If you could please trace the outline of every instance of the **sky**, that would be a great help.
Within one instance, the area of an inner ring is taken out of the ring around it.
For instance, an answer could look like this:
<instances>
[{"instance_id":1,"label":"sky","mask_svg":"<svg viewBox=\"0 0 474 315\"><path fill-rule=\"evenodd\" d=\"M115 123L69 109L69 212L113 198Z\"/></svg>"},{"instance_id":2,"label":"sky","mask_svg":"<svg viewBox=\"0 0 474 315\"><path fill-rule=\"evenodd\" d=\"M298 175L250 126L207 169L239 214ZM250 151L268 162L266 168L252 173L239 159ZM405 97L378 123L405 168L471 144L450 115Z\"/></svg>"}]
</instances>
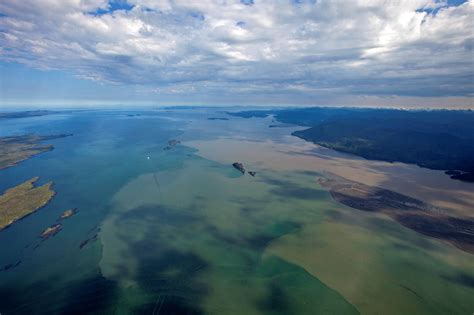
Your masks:
<instances>
[{"instance_id":1,"label":"sky","mask_svg":"<svg viewBox=\"0 0 474 315\"><path fill-rule=\"evenodd\" d=\"M278 0L188 0L0 0L0 107L37 105L44 106L95 105L294 105L474 108L474 0Z\"/></svg>"}]
</instances>

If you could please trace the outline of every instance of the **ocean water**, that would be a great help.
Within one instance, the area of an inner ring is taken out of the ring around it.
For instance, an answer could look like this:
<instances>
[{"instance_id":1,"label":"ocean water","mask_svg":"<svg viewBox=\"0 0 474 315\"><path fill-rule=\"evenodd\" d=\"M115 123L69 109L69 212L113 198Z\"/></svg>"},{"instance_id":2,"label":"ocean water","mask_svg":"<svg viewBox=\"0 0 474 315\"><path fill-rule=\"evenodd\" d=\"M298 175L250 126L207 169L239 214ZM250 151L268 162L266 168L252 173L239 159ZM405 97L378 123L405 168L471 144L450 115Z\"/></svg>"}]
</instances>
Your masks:
<instances>
[{"instance_id":1,"label":"ocean water","mask_svg":"<svg viewBox=\"0 0 474 315\"><path fill-rule=\"evenodd\" d=\"M0 314L357 314L471 314L474 310L474 257L445 243L418 234L379 214L363 213L337 204L314 179L325 171L317 167L280 167L284 161L281 146L301 143L289 134L298 127L268 128L271 119L242 119L226 115L225 109L199 109L176 110L80 111L30 118L7 120L0 130L1 135L32 133L44 135L70 133L74 136L48 141L56 148L0 172L0 190L4 190L35 176L40 176L40 184L52 180L57 194L48 205L0 233L0 266L21 262L17 267L0 272ZM63 210L77 207L78 213L64 221L63 230L53 237L42 242L38 236L42 230L55 223ZM339 153L326 150L318 153L326 159L344 165L358 158L350 157L341 162ZM230 165L235 161L243 162L248 170L258 171L256 176L242 175ZM170 150L163 150L169 139L177 139L183 142ZM240 155L224 155L237 147ZM209 117L226 117L231 120L208 120Z\"/></svg>"}]
</instances>

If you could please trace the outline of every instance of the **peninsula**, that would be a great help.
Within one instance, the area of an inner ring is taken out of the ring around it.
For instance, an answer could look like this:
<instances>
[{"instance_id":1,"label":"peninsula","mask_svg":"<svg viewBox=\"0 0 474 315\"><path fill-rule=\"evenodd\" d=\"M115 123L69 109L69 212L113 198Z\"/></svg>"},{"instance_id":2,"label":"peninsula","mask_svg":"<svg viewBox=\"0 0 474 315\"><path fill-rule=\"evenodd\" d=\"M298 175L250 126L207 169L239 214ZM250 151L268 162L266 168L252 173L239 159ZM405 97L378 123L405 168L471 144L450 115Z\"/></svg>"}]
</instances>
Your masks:
<instances>
[{"instance_id":1,"label":"peninsula","mask_svg":"<svg viewBox=\"0 0 474 315\"><path fill-rule=\"evenodd\" d=\"M42 136L31 134L26 135L14 136L0 137L0 170L13 166L38 154L53 150L54 146L50 144L43 144L42 141L45 141L70 136L70 134L53 135L47 136Z\"/></svg>"}]
</instances>

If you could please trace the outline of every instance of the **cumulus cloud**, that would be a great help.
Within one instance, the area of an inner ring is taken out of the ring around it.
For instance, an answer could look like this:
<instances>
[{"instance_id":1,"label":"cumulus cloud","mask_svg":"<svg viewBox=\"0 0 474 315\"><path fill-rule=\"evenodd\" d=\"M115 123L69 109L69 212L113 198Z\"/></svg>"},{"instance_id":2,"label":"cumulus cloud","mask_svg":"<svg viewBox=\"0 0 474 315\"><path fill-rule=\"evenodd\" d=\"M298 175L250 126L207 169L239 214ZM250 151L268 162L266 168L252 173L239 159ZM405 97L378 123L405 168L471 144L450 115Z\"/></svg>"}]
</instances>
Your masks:
<instances>
[{"instance_id":1,"label":"cumulus cloud","mask_svg":"<svg viewBox=\"0 0 474 315\"><path fill-rule=\"evenodd\" d=\"M474 0L455 5L439 0L350 0L277 1L263 0L214 0L185 1L181 0L22 0L1 0L0 5L0 60L22 63L35 68L67 70L78 76L107 83L137 86L148 93L250 95L295 95L309 99L333 95L378 96L382 95L472 97L474 92Z\"/></svg>"}]
</instances>

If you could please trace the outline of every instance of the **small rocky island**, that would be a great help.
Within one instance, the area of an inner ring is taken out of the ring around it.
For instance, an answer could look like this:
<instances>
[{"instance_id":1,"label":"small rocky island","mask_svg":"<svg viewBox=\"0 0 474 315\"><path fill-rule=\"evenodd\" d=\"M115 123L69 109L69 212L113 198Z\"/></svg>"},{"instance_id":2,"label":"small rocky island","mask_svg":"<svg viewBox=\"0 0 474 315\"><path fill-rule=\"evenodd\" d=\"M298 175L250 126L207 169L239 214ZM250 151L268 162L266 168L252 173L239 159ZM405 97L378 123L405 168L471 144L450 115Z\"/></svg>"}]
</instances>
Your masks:
<instances>
[{"instance_id":1,"label":"small rocky island","mask_svg":"<svg viewBox=\"0 0 474 315\"><path fill-rule=\"evenodd\" d=\"M244 167L242 163L236 162L235 161L232 165L232 166L243 174L245 174L245 172L246 172Z\"/></svg>"},{"instance_id":2,"label":"small rocky island","mask_svg":"<svg viewBox=\"0 0 474 315\"><path fill-rule=\"evenodd\" d=\"M60 220L63 220L72 216L77 213L77 208L73 208L71 209L65 210L60 217Z\"/></svg>"},{"instance_id":3,"label":"small rocky island","mask_svg":"<svg viewBox=\"0 0 474 315\"><path fill-rule=\"evenodd\" d=\"M239 162L234 162L232 165L232 166L243 174L245 174L246 171L243 164ZM247 171L247 173L253 177L257 174L256 173L255 171Z\"/></svg>"},{"instance_id":4,"label":"small rocky island","mask_svg":"<svg viewBox=\"0 0 474 315\"><path fill-rule=\"evenodd\" d=\"M52 188L53 183L49 182L39 187L34 187L34 185L39 178L38 177L34 177L19 185L9 189L2 195L0 195L0 230L5 228L43 207L52 199L56 192Z\"/></svg>"},{"instance_id":5,"label":"small rocky island","mask_svg":"<svg viewBox=\"0 0 474 315\"><path fill-rule=\"evenodd\" d=\"M51 237L56 235L58 233L63 229L63 227L62 223L56 223L48 227L40 234L40 239L45 240ZM59 222L72 216L77 212L77 208L73 208L71 209L65 210L57 220L57 222Z\"/></svg>"},{"instance_id":6,"label":"small rocky island","mask_svg":"<svg viewBox=\"0 0 474 315\"><path fill-rule=\"evenodd\" d=\"M168 141L167 146L166 146L162 149L166 150L170 150L172 149L177 145L181 143L180 141L175 139L172 139Z\"/></svg>"},{"instance_id":7,"label":"small rocky island","mask_svg":"<svg viewBox=\"0 0 474 315\"><path fill-rule=\"evenodd\" d=\"M62 224L57 223L45 229L40 235L40 237L44 240L49 238L55 235L60 231L62 230Z\"/></svg>"}]
</instances>

